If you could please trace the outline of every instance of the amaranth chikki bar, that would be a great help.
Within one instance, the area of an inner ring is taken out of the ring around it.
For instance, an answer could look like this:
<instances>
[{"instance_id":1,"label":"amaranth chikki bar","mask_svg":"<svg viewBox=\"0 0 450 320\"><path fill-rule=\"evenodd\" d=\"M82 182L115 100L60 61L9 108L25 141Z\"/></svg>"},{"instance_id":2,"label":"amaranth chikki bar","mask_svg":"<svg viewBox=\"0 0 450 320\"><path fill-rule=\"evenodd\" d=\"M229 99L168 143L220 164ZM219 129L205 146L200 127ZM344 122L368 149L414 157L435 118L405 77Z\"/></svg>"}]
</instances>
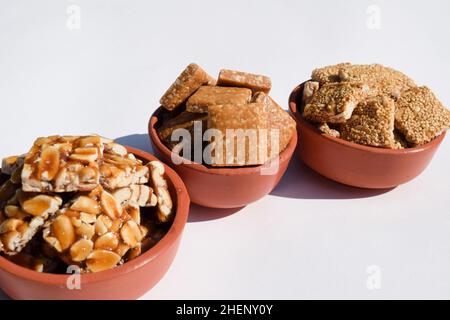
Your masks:
<instances>
[{"instance_id":1,"label":"amaranth chikki bar","mask_svg":"<svg viewBox=\"0 0 450 320\"><path fill-rule=\"evenodd\" d=\"M208 128L218 130L221 134L221 139L214 139L213 142L214 147L212 151L211 166L234 166L255 165L264 164L267 160L267 134L269 127L268 113L267 106L263 103L251 103L242 105L218 105L209 107L208 122ZM239 147L237 135L239 128L244 136ZM227 129L231 130L227 134Z\"/></svg>"},{"instance_id":2,"label":"amaranth chikki bar","mask_svg":"<svg viewBox=\"0 0 450 320\"><path fill-rule=\"evenodd\" d=\"M321 86L317 93L312 98L310 102L304 107L303 116L308 120L321 123L325 122L334 123L342 123L350 118L356 105L366 97L368 88L364 85L359 83L328 83Z\"/></svg>"},{"instance_id":3,"label":"amaranth chikki bar","mask_svg":"<svg viewBox=\"0 0 450 320\"><path fill-rule=\"evenodd\" d=\"M161 98L160 101L161 105L168 110L173 110L179 106L183 103L199 88L204 84L213 83L212 77L207 74L201 67L194 63L192 63L182 72Z\"/></svg>"},{"instance_id":4,"label":"amaranth chikki bar","mask_svg":"<svg viewBox=\"0 0 450 320\"><path fill-rule=\"evenodd\" d=\"M355 109L350 119L346 123L342 124L340 132L343 139L359 144L377 147L394 148L394 120L395 106L394 101L386 97L381 98L370 99L360 103Z\"/></svg>"},{"instance_id":5,"label":"amaranth chikki bar","mask_svg":"<svg viewBox=\"0 0 450 320\"><path fill-rule=\"evenodd\" d=\"M0 225L0 251L4 251L8 255L14 255L21 251L26 245L42 227L47 220L58 211L62 204L62 200L59 196L42 194L26 193L19 188L15 194L2 209L3 220Z\"/></svg>"},{"instance_id":6,"label":"amaranth chikki bar","mask_svg":"<svg viewBox=\"0 0 450 320\"><path fill-rule=\"evenodd\" d=\"M414 145L422 145L429 142L439 135L444 131L450 127L450 111L446 109L428 87L424 86L413 88L404 92L401 97L396 103L397 109L395 115L395 126L405 137L408 142Z\"/></svg>"},{"instance_id":7,"label":"amaranth chikki bar","mask_svg":"<svg viewBox=\"0 0 450 320\"><path fill-rule=\"evenodd\" d=\"M85 191L94 189L99 183L99 176L98 159L102 156L103 148L103 144L101 138L97 136L76 137L72 136L51 136L37 139L28 153L25 158L24 165L22 172L22 178L23 190L27 192L60 192Z\"/></svg>"},{"instance_id":8,"label":"amaranth chikki bar","mask_svg":"<svg viewBox=\"0 0 450 320\"><path fill-rule=\"evenodd\" d=\"M278 130L279 136L278 142L279 144L278 148L278 152L282 152L286 147L291 140L292 136L296 131L296 122L287 112L283 110L281 106L276 103L270 96L262 92L259 92L253 96L252 101L253 102L266 104L268 113L269 130ZM268 138L269 148L268 155L273 154L271 153L272 147L272 142L270 136Z\"/></svg>"},{"instance_id":9,"label":"amaranth chikki bar","mask_svg":"<svg viewBox=\"0 0 450 320\"><path fill-rule=\"evenodd\" d=\"M222 69L219 74L217 85L220 86L239 87L243 87L251 89L253 93L260 92L269 93L271 89L271 79L266 76L237 71L232 70Z\"/></svg>"},{"instance_id":10,"label":"amaranth chikki bar","mask_svg":"<svg viewBox=\"0 0 450 320\"><path fill-rule=\"evenodd\" d=\"M59 254L62 260L68 264L77 264L86 272L96 272L109 269L123 262L125 255L135 250L140 251L141 242L148 232L147 228L140 224L140 207L127 203L122 205L109 193L101 187L98 187L86 195L80 195L76 197L57 213L55 217L47 222L43 231L43 237Z\"/></svg>"},{"instance_id":11,"label":"amaranth chikki bar","mask_svg":"<svg viewBox=\"0 0 450 320\"><path fill-rule=\"evenodd\" d=\"M251 101L252 94L251 90L246 88L223 87L211 86L202 86L187 100L186 107L186 111L192 112L207 113L209 106L217 105L234 104L236 105L245 104Z\"/></svg>"}]
</instances>

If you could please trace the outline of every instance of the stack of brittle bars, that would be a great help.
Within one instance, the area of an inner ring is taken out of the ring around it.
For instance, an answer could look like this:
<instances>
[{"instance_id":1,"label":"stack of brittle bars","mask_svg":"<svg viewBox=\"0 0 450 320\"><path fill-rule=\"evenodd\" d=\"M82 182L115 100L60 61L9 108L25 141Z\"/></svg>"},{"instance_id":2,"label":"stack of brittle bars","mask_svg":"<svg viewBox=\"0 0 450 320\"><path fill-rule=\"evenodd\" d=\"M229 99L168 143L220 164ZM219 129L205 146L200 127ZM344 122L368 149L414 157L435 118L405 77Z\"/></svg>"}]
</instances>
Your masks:
<instances>
[{"instance_id":1,"label":"stack of brittle bars","mask_svg":"<svg viewBox=\"0 0 450 320\"><path fill-rule=\"evenodd\" d=\"M376 147L399 149L418 146L428 143L450 127L450 113L435 96L430 89L424 86L419 87L409 78L400 72L378 64L366 65L355 65L348 63L344 63L316 69L312 72L312 81L305 82L303 93L303 118L317 125L318 129L325 134L359 144Z\"/></svg>"},{"instance_id":2,"label":"stack of brittle bars","mask_svg":"<svg viewBox=\"0 0 450 320\"><path fill-rule=\"evenodd\" d=\"M52 136L37 139L28 153L22 156L5 158L2 164L2 176L5 181L0 188L0 253L8 259L18 264L40 272L64 272L68 265L75 265L83 272L96 272L112 268L136 257L152 246L161 238L173 216L173 204L164 175L164 167L159 161L153 161L147 164L138 159L123 146L103 137L94 136Z\"/></svg>"},{"instance_id":3,"label":"stack of brittle bars","mask_svg":"<svg viewBox=\"0 0 450 320\"><path fill-rule=\"evenodd\" d=\"M206 130L211 129L221 133L220 138L211 139L214 143L212 155L207 164L218 167L223 166L238 166L261 165L284 150L290 141L296 130L295 121L268 95L271 89L271 79L265 76L224 69L220 71L217 81L196 64L190 64L180 75L161 98L160 103L166 110L157 129L161 141L174 152L178 152L179 140L174 135L177 129L185 129L191 136L191 147L195 148L196 141L203 149L208 138L203 138ZM241 130L247 132L254 130L260 132L267 132L267 136L259 135L252 143L249 138L245 138L245 147L242 151L236 148L228 147L237 141L235 135L231 133ZM192 159L192 155L178 153L186 158ZM269 135L275 132L278 134L273 139ZM196 121L199 125L198 131L195 125ZM218 149L222 152L219 156Z\"/></svg>"}]
</instances>

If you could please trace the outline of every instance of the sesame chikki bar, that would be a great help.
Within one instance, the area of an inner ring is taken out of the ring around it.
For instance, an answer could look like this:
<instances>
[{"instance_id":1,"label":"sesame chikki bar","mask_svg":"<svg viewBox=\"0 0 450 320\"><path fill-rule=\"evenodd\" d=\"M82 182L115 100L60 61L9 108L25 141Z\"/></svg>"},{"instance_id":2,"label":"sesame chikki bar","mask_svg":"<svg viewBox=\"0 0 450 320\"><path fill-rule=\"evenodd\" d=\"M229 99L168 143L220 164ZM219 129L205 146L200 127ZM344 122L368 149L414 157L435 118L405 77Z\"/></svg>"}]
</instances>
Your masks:
<instances>
[{"instance_id":1,"label":"sesame chikki bar","mask_svg":"<svg viewBox=\"0 0 450 320\"><path fill-rule=\"evenodd\" d=\"M315 122L343 123L350 118L354 109L360 101L361 101L366 97L368 89L365 85L358 83L326 83L320 87L320 88L310 101L304 108L303 115L306 119Z\"/></svg>"},{"instance_id":2,"label":"sesame chikki bar","mask_svg":"<svg viewBox=\"0 0 450 320\"><path fill-rule=\"evenodd\" d=\"M303 93L302 100L305 105L309 103L310 102L312 98L319 89L319 82L315 81L306 81L303 88Z\"/></svg>"},{"instance_id":3,"label":"sesame chikki bar","mask_svg":"<svg viewBox=\"0 0 450 320\"><path fill-rule=\"evenodd\" d=\"M122 205L109 193L100 186L92 191L84 195L78 195L56 214L55 218L47 222L43 231L43 237L59 254L62 260L68 264L79 265L85 272L95 272L110 269L123 262L124 257L129 251L138 250L142 241L148 232L148 229L140 224L140 207L127 203Z\"/></svg>"},{"instance_id":4,"label":"sesame chikki bar","mask_svg":"<svg viewBox=\"0 0 450 320\"><path fill-rule=\"evenodd\" d=\"M222 69L219 74L217 85L220 86L239 87L243 87L251 89L253 93L260 92L269 93L271 89L271 79L266 76L237 71L232 70Z\"/></svg>"},{"instance_id":5,"label":"sesame chikki bar","mask_svg":"<svg viewBox=\"0 0 450 320\"><path fill-rule=\"evenodd\" d=\"M351 117L346 123L342 124L340 132L343 139L359 144L378 147L390 148L394 148L394 120L395 106L394 101L384 96L383 98L371 99L360 103L355 109Z\"/></svg>"},{"instance_id":6,"label":"sesame chikki bar","mask_svg":"<svg viewBox=\"0 0 450 320\"><path fill-rule=\"evenodd\" d=\"M450 127L450 113L435 96L429 88L424 86L410 89L404 92L396 104L397 109L395 115L395 126L405 137L408 142L414 145L422 145L429 142Z\"/></svg>"},{"instance_id":7,"label":"sesame chikki bar","mask_svg":"<svg viewBox=\"0 0 450 320\"><path fill-rule=\"evenodd\" d=\"M340 138L341 134L340 133L337 129L331 128L328 123L320 123L322 124L318 124L317 127L323 134L333 137L338 138Z\"/></svg>"},{"instance_id":8,"label":"sesame chikki bar","mask_svg":"<svg viewBox=\"0 0 450 320\"><path fill-rule=\"evenodd\" d=\"M194 112L207 113L209 106L217 105L232 104L245 104L251 101L252 94L252 90L245 88L223 87L207 86L201 86L187 101L186 106L186 110L190 112Z\"/></svg>"},{"instance_id":9,"label":"sesame chikki bar","mask_svg":"<svg viewBox=\"0 0 450 320\"><path fill-rule=\"evenodd\" d=\"M342 63L340 64L327 66L325 67L315 69L312 71L311 78L312 79L318 82L322 85L326 83L333 82L338 82L340 81L339 76L339 71L344 67L350 66L352 64L348 63Z\"/></svg>"},{"instance_id":10,"label":"sesame chikki bar","mask_svg":"<svg viewBox=\"0 0 450 320\"><path fill-rule=\"evenodd\" d=\"M243 105L218 105L209 107L208 122L208 128L215 129L219 136L214 138L213 144L214 148L212 151L210 164L213 166L239 166L264 164L267 160L267 131L269 127L268 111L265 103L252 103ZM241 139L237 138L241 132Z\"/></svg>"},{"instance_id":11,"label":"sesame chikki bar","mask_svg":"<svg viewBox=\"0 0 450 320\"><path fill-rule=\"evenodd\" d=\"M169 88L161 98L160 101L161 105L168 110L173 110L179 106L183 103L199 88L203 85L209 83L213 83L211 78L201 67L196 64L192 63L183 71L175 81Z\"/></svg>"}]
</instances>

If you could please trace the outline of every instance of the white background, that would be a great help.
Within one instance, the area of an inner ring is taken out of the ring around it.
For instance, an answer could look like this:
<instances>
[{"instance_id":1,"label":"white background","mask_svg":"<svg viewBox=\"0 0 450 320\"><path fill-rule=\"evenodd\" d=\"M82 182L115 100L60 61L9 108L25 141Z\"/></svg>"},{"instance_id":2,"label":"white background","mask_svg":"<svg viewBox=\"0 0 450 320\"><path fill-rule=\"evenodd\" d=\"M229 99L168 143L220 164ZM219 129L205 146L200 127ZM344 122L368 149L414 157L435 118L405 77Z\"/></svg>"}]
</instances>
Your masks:
<instances>
[{"instance_id":1,"label":"white background","mask_svg":"<svg viewBox=\"0 0 450 320\"><path fill-rule=\"evenodd\" d=\"M158 104L159 97L188 63L197 62L215 76L221 67L270 75L273 82L272 96L286 108L289 93L299 83L307 79L314 67L341 62L366 63L378 62L404 71L418 83L428 85L447 107L450 102L448 86L450 69L449 22L450 2L446 1L192 1L100 1L96 0L50 1L14 1L0 0L0 114L3 120L0 129L0 157L28 151L35 137L44 135L99 133L150 151L146 128L149 117ZM302 298L450 298L450 202L449 191L450 169L450 141L447 137L427 170L414 181L387 192L361 190L346 187L322 178L294 160L278 188L265 198L239 211L205 209L193 206L178 255L166 276L144 298L153 299L180 298L184 299L211 298L257 299ZM81 9L80 29L69 29L67 9L72 4ZM373 265L380 271L381 288L372 290L367 285L368 267ZM371 4L380 10L380 29L373 29L367 10Z\"/></svg>"}]
</instances>

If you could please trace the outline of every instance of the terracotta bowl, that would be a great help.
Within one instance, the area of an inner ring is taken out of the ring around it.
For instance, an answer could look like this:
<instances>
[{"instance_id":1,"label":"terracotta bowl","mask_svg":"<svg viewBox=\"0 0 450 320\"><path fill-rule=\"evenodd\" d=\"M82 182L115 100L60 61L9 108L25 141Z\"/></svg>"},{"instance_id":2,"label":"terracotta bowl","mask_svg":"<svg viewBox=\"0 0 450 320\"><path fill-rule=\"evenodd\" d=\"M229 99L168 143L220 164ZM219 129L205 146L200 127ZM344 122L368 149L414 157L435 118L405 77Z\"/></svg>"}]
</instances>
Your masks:
<instances>
[{"instance_id":1,"label":"terracotta bowl","mask_svg":"<svg viewBox=\"0 0 450 320\"><path fill-rule=\"evenodd\" d=\"M164 275L170 266L177 252L183 230L187 220L190 202L186 188L177 174L171 169L166 166L166 175L176 207L176 214L172 225L167 234L152 248L137 258L113 269L96 273L81 275L81 289L68 290L66 284L70 275L39 273L19 266L0 256L0 288L10 297L14 299L135 299L141 296L151 289ZM145 161L159 160L152 155L136 149L128 148L129 151Z\"/></svg>"},{"instance_id":2,"label":"terracotta bowl","mask_svg":"<svg viewBox=\"0 0 450 320\"><path fill-rule=\"evenodd\" d=\"M279 155L279 164L278 168L274 174L267 175L261 174L262 166L234 168L214 168L196 163L182 163L178 165L173 164L172 159L172 152L161 141L157 133L158 122L164 111L164 107L159 107L151 117L149 124L149 134L155 153L164 161L173 167L186 184L192 202L202 206L214 208L236 208L245 206L260 199L272 191L278 183L285 172L296 147L297 138L294 134L287 148ZM174 157L180 159L175 153Z\"/></svg>"},{"instance_id":3,"label":"terracotta bowl","mask_svg":"<svg viewBox=\"0 0 450 320\"><path fill-rule=\"evenodd\" d=\"M426 168L445 136L445 132L429 143L419 147L397 150L378 148L361 145L324 135L314 126L302 118L303 105L302 101L303 83L294 89L289 98L289 107L297 122L297 129L299 137L298 155L305 164L323 176L346 185L364 188L381 189L392 188L407 182L415 178Z\"/></svg>"}]
</instances>

